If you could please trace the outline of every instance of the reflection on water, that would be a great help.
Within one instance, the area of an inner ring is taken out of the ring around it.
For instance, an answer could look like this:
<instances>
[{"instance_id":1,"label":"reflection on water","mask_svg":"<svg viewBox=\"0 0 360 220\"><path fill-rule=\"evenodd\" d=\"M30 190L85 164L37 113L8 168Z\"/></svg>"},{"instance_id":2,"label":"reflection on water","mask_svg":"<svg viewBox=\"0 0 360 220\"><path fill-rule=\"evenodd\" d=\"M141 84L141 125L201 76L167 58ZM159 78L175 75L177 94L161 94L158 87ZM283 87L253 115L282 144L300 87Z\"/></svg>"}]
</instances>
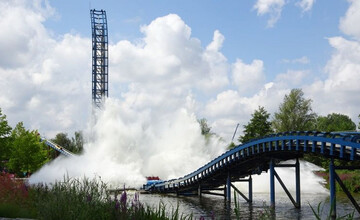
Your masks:
<instances>
[{"instance_id":1,"label":"reflection on water","mask_svg":"<svg viewBox=\"0 0 360 220\"><path fill-rule=\"evenodd\" d=\"M170 214L178 205L179 209L179 212L189 216L190 214L198 220L201 216L207 219L229 219L235 219L236 217L234 211L234 202L231 203L231 207L224 199L223 197L208 195L204 195L201 197L193 196L189 197L172 195L144 194L140 194L140 201L150 206L157 207L161 201L166 205L166 209ZM330 211L329 202L329 195L321 193L319 194L301 194L301 209L295 209L286 194L277 193L276 198L275 219L314 219L315 217L310 207L310 204L316 210L319 203L321 202L321 207L323 207L323 218L326 218ZM271 211L268 207L269 203L269 194L265 193L254 193L253 198L253 203L251 204L246 203L242 198L237 198L240 203L240 219L257 219L265 213ZM342 216L351 213L355 210L349 201L346 196L341 196L337 195L337 210L338 216ZM355 213L355 217L359 218L359 214ZM359 203L360 199L358 196L357 200Z\"/></svg>"}]
</instances>

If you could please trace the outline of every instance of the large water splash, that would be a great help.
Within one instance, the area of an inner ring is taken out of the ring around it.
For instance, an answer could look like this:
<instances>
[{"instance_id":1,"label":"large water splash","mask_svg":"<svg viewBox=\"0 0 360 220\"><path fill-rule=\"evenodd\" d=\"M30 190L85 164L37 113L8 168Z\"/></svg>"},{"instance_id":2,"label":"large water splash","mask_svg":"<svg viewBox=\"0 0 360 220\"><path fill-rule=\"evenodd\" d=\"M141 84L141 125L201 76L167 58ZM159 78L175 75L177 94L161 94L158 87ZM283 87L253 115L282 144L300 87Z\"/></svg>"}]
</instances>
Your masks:
<instances>
[{"instance_id":1,"label":"large water splash","mask_svg":"<svg viewBox=\"0 0 360 220\"><path fill-rule=\"evenodd\" d=\"M71 157L61 156L44 166L30 178L30 183L44 182L48 183L63 179L67 175L75 178L84 176L88 177L99 176L106 182L115 187L124 185L138 187L146 182L145 176L158 176L163 179L177 178L192 172L226 151L226 144L215 137L207 139L203 136L195 115L189 110L183 108L173 111L154 112L149 109L137 109L127 106L115 99L108 99L104 110L99 112L95 125L90 125L86 133L90 141L85 144L83 155ZM321 168L302 160L301 165L301 187L303 192L327 192L323 185L323 179L312 172ZM295 191L295 168L277 168L278 175L283 179L290 191ZM253 180L254 192L269 192L269 175L263 172L260 176L254 175ZM243 192L247 190L247 185L237 184ZM283 192L277 184L277 191Z\"/></svg>"},{"instance_id":2,"label":"large water splash","mask_svg":"<svg viewBox=\"0 0 360 220\"><path fill-rule=\"evenodd\" d=\"M203 136L195 115L184 108L174 111L160 114L151 111L151 109L137 110L122 105L118 100L108 99L104 110L99 113L94 126L89 126L88 133L90 141L85 146L83 155L72 157L65 157L61 156L44 166L30 177L30 183L46 182L47 183L62 179L67 175L74 178L84 176L91 177L97 175L107 182L114 186L120 186L124 185L138 187L146 182L145 177L154 175L166 179L171 179L190 173L225 151L225 144L217 138L207 139Z\"/></svg>"}]
</instances>

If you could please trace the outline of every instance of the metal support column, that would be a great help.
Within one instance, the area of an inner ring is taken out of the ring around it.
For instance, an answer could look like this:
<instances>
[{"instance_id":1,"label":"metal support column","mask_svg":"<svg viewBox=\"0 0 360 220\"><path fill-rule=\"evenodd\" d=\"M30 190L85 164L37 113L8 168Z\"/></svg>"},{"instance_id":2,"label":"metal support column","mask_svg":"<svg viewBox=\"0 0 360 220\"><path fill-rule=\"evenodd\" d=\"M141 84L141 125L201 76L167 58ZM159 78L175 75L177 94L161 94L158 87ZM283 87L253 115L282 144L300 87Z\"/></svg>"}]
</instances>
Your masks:
<instances>
[{"instance_id":1,"label":"metal support column","mask_svg":"<svg viewBox=\"0 0 360 220\"><path fill-rule=\"evenodd\" d=\"M295 169L295 173L296 189L296 202L299 208L301 207L301 199L300 182L300 165L299 160L300 159L296 158Z\"/></svg>"},{"instance_id":2,"label":"metal support column","mask_svg":"<svg viewBox=\"0 0 360 220\"><path fill-rule=\"evenodd\" d=\"M275 206L275 190L274 173L274 163L272 158L270 161L270 205L273 209Z\"/></svg>"},{"instance_id":3,"label":"metal support column","mask_svg":"<svg viewBox=\"0 0 360 220\"><path fill-rule=\"evenodd\" d=\"M344 184L340 178L337 174L338 173L334 172L335 179L338 183L340 187L341 187L343 191L347 196L359 214L360 214L360 207L359 205ZM355 169L359 170L360 168L360 166L334 166L334 170L336 171L338 169L355 170Z\"/></svg>"},{"instance_id":4,"label":"metal support column","mask_svg":"<svg viewBox=\"0 0 360 220\"><path fill-rule=\"evenodd\" d=\"M231 202L231 181L230 172L228 172L227 180L226 189L226 198L227 202Z\"/></svg>"},{"instance_id":5,"label":"metal support column","mask_svg":"<svg viewBox=\"0 0 360 220\"><path fill-rule=\"evenodd\" d=\"M202 196L201 185L199 183L198 190L198 196L201 197Z\"/></svg>"},{"instance_id":6,"label":"metal support column","mask_svg":"<svg viewBox=\"0 0 360 220\"><path fill-rule=\"evenodd\" d=\"M253 200L253 196L252 183L252 178L250 174L249 179L248 188L249 186L248 191L249 204L250 202L251 204Z\"/></svg>"},{"instance_id":7,"label":"metal support column","mask_svg":"<svg viewBox=\"0 0 360 220\"><path fill-rule=\"evenodd\" d=\"M334 160L335 159L331 158L329 168L329 173L330 179L329 177L330 187L330 197L331 213L331 217L332 219L336 219L336 190L335 173Z\"/></svg>"}]
</instances>

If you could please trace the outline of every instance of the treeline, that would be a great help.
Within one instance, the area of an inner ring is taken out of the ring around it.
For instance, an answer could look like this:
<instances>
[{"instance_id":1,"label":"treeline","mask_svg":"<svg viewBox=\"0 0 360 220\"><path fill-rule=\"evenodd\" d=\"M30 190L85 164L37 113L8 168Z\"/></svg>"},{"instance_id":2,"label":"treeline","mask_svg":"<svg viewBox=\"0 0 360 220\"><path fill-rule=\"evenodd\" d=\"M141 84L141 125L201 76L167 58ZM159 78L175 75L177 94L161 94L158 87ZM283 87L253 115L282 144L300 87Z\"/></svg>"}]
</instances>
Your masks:
<instances>
[{"instance_id":1,"label":"treeline","mask_svg":"<svg viewBox=\"0 0 360 220\"><path fill-rule=\"evenodd\" d=\"M313 131L315 130L324 132L347 131L356 131L356 125L349 116L339 113L332 113L325 116L318 115L313 111L311 106L312 100L304 98L304 92L300 89L292 89L290 93L285 96L282 103L281 103L277 112L276 111L270 121L270 115L264 107L260 106L254 112L249 122L244 127L243 134L237 139L241 143L246 143L252 139L257 138L273 133L292 131ZM360 122L358 127L360 130Z\"/></svg>"},{"instance_id":2,"label":"treeline","mask_svg":"<svg viewBox=\"0 0 360 220\"><path fill-rule=\"evenodd\" d=\"M306 99L301 89L292 89L290 93L285 96L282 103L280 105L278 111L274 113L272 119L270 119L270 115L264 107L260 106L254 111L250 120L244 127L243 134L237 138L240 143L245 143L253 139L262 137L272 133L291 131L307 131L334 132L356 131L357 128L360 129L360 123L356 126L349 116L339 113L332 113L325 116L318 115L311 108L312 99ZM338 171L340 178L344 177L343 181L347 188L354 192L360 192L360 187L357 180L360 180L360 170L350 171L345 171ZM305 160L315 164L325 169L324 175L327 181L327 171L329 168L330 159L312 154L307 154L303 156ZM358 166L360 165L360 161L354 161L348 162L344 160L335 159L335 165L353 165ZM229 148L235 147L235 143L230 143ZM360 118L360 113L358 117Z\"/></svg>"},{"instance_id":3,"label":"treeline","mask_svg":"<svg viewBox=\"0 0 360 220\"><path fill-rule=\"evenodd\" d=\"M8 123L5 115L0 108L0 172L7 172L16 174L19 177L27 176L39 169L42 166L49 161L57 157L60 154L40 141L40 133L36 130L29 130L25 129L23 122L19 122L13 130ZM75 132L74 138L70 139L68 138L66 133L59 133L52 141L61 146L75 153L80 153L83 149L83 137L81 132Z\"/></svg>"}]
</instances>

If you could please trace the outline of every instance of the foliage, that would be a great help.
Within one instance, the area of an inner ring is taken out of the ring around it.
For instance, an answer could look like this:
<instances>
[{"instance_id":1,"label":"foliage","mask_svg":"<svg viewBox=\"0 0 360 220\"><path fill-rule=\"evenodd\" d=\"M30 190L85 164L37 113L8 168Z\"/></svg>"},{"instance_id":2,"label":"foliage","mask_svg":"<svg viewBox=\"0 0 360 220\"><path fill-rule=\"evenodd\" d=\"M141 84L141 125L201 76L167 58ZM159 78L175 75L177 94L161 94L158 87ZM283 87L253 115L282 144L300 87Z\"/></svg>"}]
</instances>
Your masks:
<instances>
[{"instance_id":1,"label":"foliage","mask_svg":"<svg viewBox=\"0 0 360 220\"><path fill-rule=\"evenodd\" d=\"M324 205L321 206L321 201L318 205L316 210L309 204L310 207L315 217L315 219L320 220L325 218L322 218L323 214L324 216L323 211ZM339 220L342 219L346 220L350 220L354 219L354 217L355 209L353 212L340 217L335 218ZM333 219L331 215L334 209L334 205L332 203L330 207L329 213L326 217L325 219L328 220Z\"/></svg>"},{"instance_id":2,"label":"foliage","mask_svg":"<svg viewBox=\"0 0 360 220\"><path fill-rule=\"evenodd\" d=\"M45 185L38 185L35 191L37 192L35 195L36 207L38 211L38 218L41 219L109 219L110 213L105 214L101 212L105 207L106 203L102 202L103 198L110 199L110 195L106 190L106 186L103 182L95 181L89 181L88 179L84 178L82 182L76 179L64 178L64 182L57 182L49 187Z\"/></svg>"},{"instance_id":3,"label":"foliage","mask_svg":"<svg viewBox=\"0 0 360 220\"><path fill-rule=\"evenodd\" d=\"M201 130L201 134L206 136L207 135L211 134L211 127L209 127L207 120L208 119L203 118L202 119L198 119L198 122L200 126Z\"/></svg>"},{"instance_id":4,"label":"foliage","mask_svg":"<svg viewBox=\"0 0 360 220\"><path fill-rule=\"evenodd\" d=\"M358 170L337 170L336 172L339 177L349 192L354 193L359 193L360 191L360 171ZM326 172L319 172L321 176L322 176L326 179L327 183L325 187L330 188L329 179L329 174L326 170ZM336 191L343 191L341 187L336 187ZM335 165L337 165L336 162Z\"/></svg>"},{"instance_id":5,"label":"foliage","mask_svg":"<svg viewBox=\"0 0 360 220\"><path fill-rule=\"evenodd\" d=\"M81 180L76 179L64 178L63 182L57 182L49 187L45 185L38 185L35 191L36 193L35 198L38 214L37 218L40 219L141 219L192 219L192 215L188 216L179 215L178 207L172 209L170 215L166 210L166 206L160 202L158 208L145 207L139 200L139 194L136 193L133 199L129 199L125 190L119 197L115 194L115 198L110 195L106 184L101 181L99 177L92 180L85 178Z\"/></svg>"},{"instance_id":6,"label":"foliage","mask_svg":"<svg viewBox=\"0 0 360 220\"><path fill-rule=\"evenodd\" d=\"M320 116L317 118L316 125L316 129L319 131L331 132L336 131L352 131L356 130L356 124L352 121L350 117L346 115L337 113L331 113L333 114L329 114L325 117L326 116Z\"/></svg>"},{"instance_id":7,"label":"foliage","mask_svg":"<svg viewBox=\"0 0 360 220\"><path fill-rule=\"evenodd\" d=\"M75 147L72 142L70 138L69 139L67 133L61 133L63 132L56 134L55 138L51 140L53 142L68 150L72 152L74 151Z\"/></svg>"},{"instance_id":8,"label":"foliage","mask_svg":"<svg viewBox=\"0 0 360 220\"><path fill-rule=\"evenodd\" d=\"M3 116L2 111L0 107L0 138L8 137L9 136L11 132L11 128L8 124L7 120L6 119L6 115L4 115Z\"/></svg>"},{"instance_id":9,"label":"foliage","mask_svg":"<svg viewBox=\"0 0 360 220\"><path fill-rule=\"evenodd\" d=\"M249 123L246 125L244 125L244 135L239 137L238 140L239 142L244 143L249 141L252 139L261 137L266 135L272 133L271 124L269 120L269 118L270 114L266 111L264 107L259 106L257 110L253 113Z\"/></svg>"},{"instance_id":10,"label":"foliage","mask_svg":"<svg viewBox=\"0 0 360 220\"><path fill-rule=\"evenodd\" d=\"M0 107L0 153L0 168L2 165L2 161L9 159L10 153L9 144L10 140L11 128L8 124L8 123L6 119L6 115L4 115L3 116L2 111Z\"/></svg>"},{"instance_id":11,"label":"foliage","mask_svg":"<svg viewBox=\"0 0 360 220\"><path fill-rule=\"evenodd\" d=\"M356 193L360 192L360 171L358 170L351 171L347 170L338 170L337 173L347 189L351 192L355 192ZM341 187L337 187L337 190L342 191L342 189Z\"/></svg>"},{"instance_id":12,"label":"foliage","mask_svg":"<svg viewBox=\"0 0 360 220\"><path fill-rule=\"evenodd\" d=\"M17 217L26 218L34 218L36 214L34 208L29 201L29 187L21 180L16 179L11 175L7 173L0 173L0 216L3 217L13 218Z\"/></svg>"},{"instance_id":13,"label":"foliage","mask_svg":"<svg viewBox=\"0 0 360 220\"><path fill-rule=\"evenodd\" d=\"M236 146L232 141L227 147L227 149L232 149L236 147Z\"/></svg>"},{"instance_id":14,"label":"foliage","mask_svg":"<svg viewBox=\"0 0 360 220\"><path fill-rule=\"evenodd\" d=\"M236 218L236 219L240 219L240 204L236 196L236 192L234 190L234 210Z\"/></svg>"},{"instance_id":15,"label":"foliage","mask_svg":"<svg viewBox=\"0 0 360 220\"><path fill-rule=\"evenodd\" d=\"M289 95L285 95L283 103L279 106L279 111L274 114L274 118L272 122L273 127L276 132L294 131L309 130L313 130L316 116L316 114L312 112L311 104L312 100L303 98L304 94L301 89L292 89Z\"/></svg>"},{"instance_id":16,"label":"foliage","mask_svg":"<svg viewBox=\"0 0 360 220\"><path fill-rule=\"evenodd\" d=\"M28 192L27 187L23 182L19 180L15 180L14 175L3 172L1 172L0 175L0 202L2 203L4 202L21 203L23 199L24 199L28 196Z\"/></svg>"},{"instance_id":17,"label":"foliage","mask_svg":"<svg viewBox=\"0 0 360 220\"><path fill-rule=\"evenodd\" d=\"M360 113L358 116L359 120L358 129L360 129Z\"/></svg>"},{"instance_id":18,"label":"foliage","mask_svg":"<svg viewBox=\"0 0 360 220\"><path fill-rule=\"evenodd\" d=\"M84 140L82 131L78 131L74 133L74 138L72 138L72 142L75 146L76 151L73 153L82 153L83 149Z\"/></svg>"},{"instance_id":19,"label":"foliage","mask_svg":"<svg viewBox=\"0 0 360 220\"><path fill-rule=\"evenodd\" d=\"M317 130L328 132L344 131L355 130L356 128L356 124L346 115L341 114L337 113L331 113L333 114L329 114L325 117L326 116L320 116L317 118L316 125ZM329 169L330 160L321 156L313 155L309 155L309 154L304 156L304 159L310 162L322 167L327 170ZM335 165L339 166L344 165L360 165L360 161L355 161L347 162L344 160L339 160L335 159Z\"/></svg>"},{"instance_id":20,"label":"foliage","mask_svg":"<svg viewBox=\"0 0 360 220\"><path fill-rule=\"evenodd\" d=\"M11 134L12 141L10 149L11 150L9 162L7 164L8 168L17 174L21 173L30 172L34 172L42 166L48 160L47 156L47 152L45 149L45 144L40 141L37 130L30 131L25 129L22 122L19 122L14 129Z\"/></svg>"},{"instance_id":21,"label":"foliage","mask_svg":"<svg viewBox=\"0 0 360 220\"><path fill-rule=\"evenodd\" d=\"M83 149L83 136L81 131L77 132L75 132L75 138L70 139L69 137L68 139L68 134L66 133L60 133L56 134L55 138L51 140L53 142L68 150L73 153L81 153Z\"/></svg>"},{"instance_id":22,"label":"foliage","mask_svg":"<svg viewBox=\"0 0 360 220\"><path fill-rule=\"evenodd\" d=\"M263 202L263 209L259 214L258 219L263 220L276 219L275 212L274 208L272 207L266 206L266 204L267 203Z\"/></svg>"}]
</instances>

